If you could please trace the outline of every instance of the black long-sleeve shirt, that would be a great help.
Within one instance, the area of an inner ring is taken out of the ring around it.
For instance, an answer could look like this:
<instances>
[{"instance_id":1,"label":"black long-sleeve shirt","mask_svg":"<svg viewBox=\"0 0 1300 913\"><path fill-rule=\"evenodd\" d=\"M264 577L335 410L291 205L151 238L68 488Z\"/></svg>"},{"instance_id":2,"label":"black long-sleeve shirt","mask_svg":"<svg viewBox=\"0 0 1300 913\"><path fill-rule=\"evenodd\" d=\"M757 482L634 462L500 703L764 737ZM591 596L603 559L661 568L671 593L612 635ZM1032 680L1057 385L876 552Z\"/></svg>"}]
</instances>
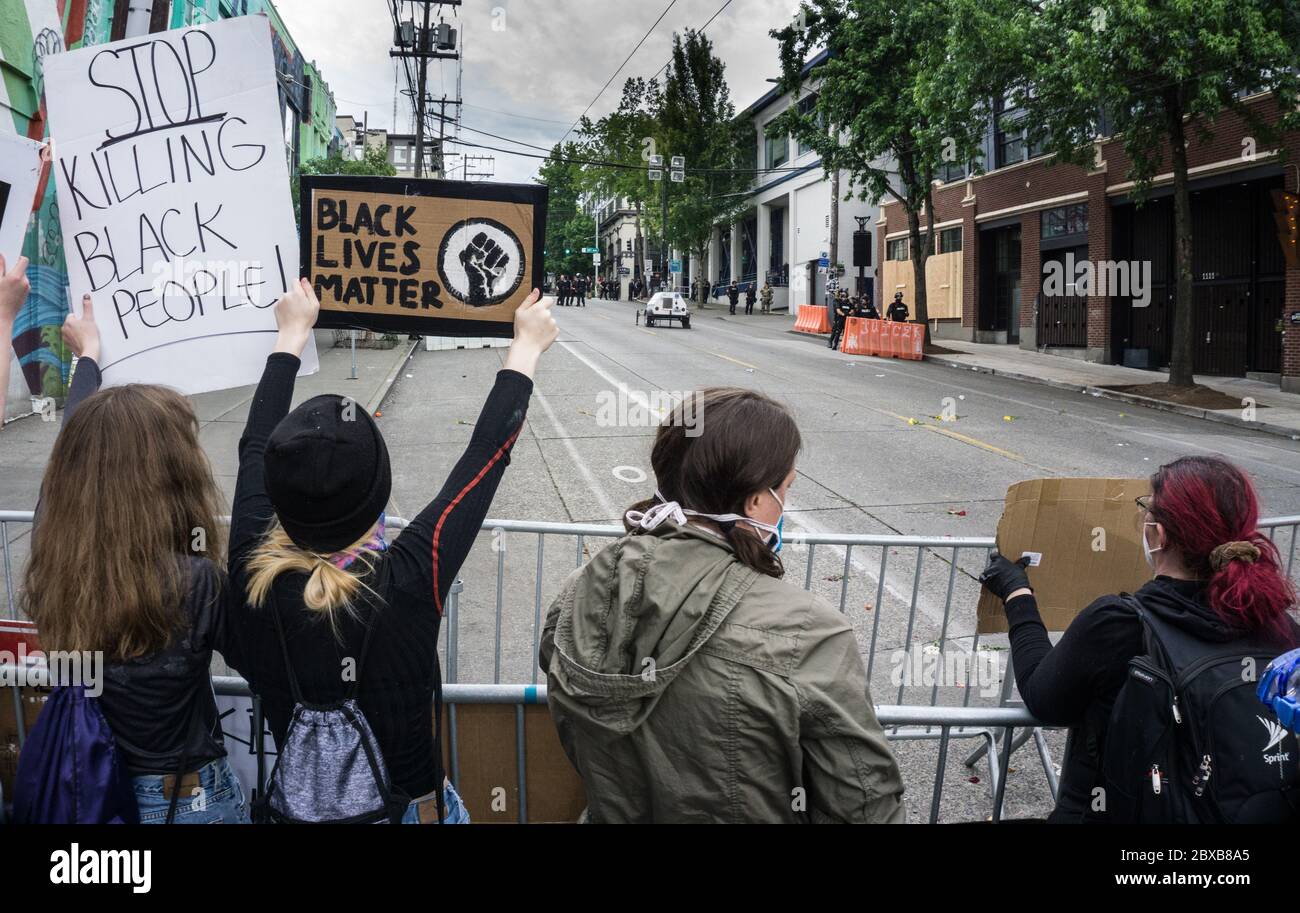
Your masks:
<instances>
[{"instance_id":1,"label":"black long-sleeve shirt","mask_svg":"<svg viewBox=\"0 0 1300 913\"><path fill-rule=\"evenodd\" d=\"M1102 784L1100 773L1106 730L1116 698L1126 680L1129 661L1144 652L1142 626L1131 604L1118 596L1103 596L1088 606L1070 624L1055 645L1051 643L1032 593L1006 602L1010 645L1017 686L1028 710L1043 724L1071 727L1070 750L1063 760L1058 802L1050 821L1080 821L1091 805L1093 788ZM1208 605L1204 582L1158 576L1136 591L1144 609L1208 642L1221 642L1240 636Z\"/></svg>"},{"instance_id":2,"label":"black long-sleeve shirt","mask_svg":"<svg viewBox=\"0 0 1300 913\"><path fill-rule=\"evenodd\" d=\"M174 774L183 760L187 772L226 755L209 678L212 651L226 652L230 645L226 623L225 574L212 560L196 555L178 555L187 589L181 610L186 618L166 647L149 655L124 662L106 662L100 704L126 766L132 774ZM91 357L79 358L62 418L65 425L84 400L98 391L102 380L99 367Z\"/></svg>"},{"instance_id":3,"label":"black long-sleeve shirt","mask_svg":"<svg viewBox=\"0 0 1300 913\"><path fill-rule=\"evenodd\" d=\"M532 386L531 380L515 371L501 370L480 415L470 442L435 499L416 516L379 559L387 564L387 600L374 631L357 696L383 754L394 786L416 798L439 787L433 739L432 701L437 670L437 645L443 602L484 520L524 421ZM263 455L271 432L289 410L299 359L279 352L269 357L240 442L240 461L230 535L229 568L232 591L231 626L238 631L236 655L227 657L263 699L265 713L277 745L284 740L294 703L270 611L278 611L304 700L325 703L343 699L349 686L342 672L358 659L367 626L375 621L365 604L357 604L359 618L343 612L338 620L342 639L336 639L328 621L304 608L302 593L307 578L299 573L281 574L273 585L276 597L261 609L247 605L247 563L275 516L265 486Z\"/></svg>"}]
</instances>

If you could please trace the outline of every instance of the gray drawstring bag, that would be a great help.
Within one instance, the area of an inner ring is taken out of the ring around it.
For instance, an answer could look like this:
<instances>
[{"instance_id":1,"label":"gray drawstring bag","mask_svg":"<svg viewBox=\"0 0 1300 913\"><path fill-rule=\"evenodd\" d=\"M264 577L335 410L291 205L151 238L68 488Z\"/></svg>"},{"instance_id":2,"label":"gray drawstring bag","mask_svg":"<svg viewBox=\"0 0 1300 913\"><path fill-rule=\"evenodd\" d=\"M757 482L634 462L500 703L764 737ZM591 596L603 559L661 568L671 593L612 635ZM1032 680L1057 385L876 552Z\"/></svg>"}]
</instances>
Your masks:
<instances>
[{"instance_id":1,"label":"gray drawstring bag","mask_svg":"<svg viewBox=\"0 0 1300 913\"><path fill-rule=\"evenodd\" d=\"M292 716L264 795L255 802L254 817L258 823L400 823L410 799L393 787L379 746L355 696L363 675L369 645L382 613L374 606L358 660L356 677L342 701L317 705L304 700L288 652L287 642L273 594L270 605L294 702Z\"/></svg>"}]
</instances>

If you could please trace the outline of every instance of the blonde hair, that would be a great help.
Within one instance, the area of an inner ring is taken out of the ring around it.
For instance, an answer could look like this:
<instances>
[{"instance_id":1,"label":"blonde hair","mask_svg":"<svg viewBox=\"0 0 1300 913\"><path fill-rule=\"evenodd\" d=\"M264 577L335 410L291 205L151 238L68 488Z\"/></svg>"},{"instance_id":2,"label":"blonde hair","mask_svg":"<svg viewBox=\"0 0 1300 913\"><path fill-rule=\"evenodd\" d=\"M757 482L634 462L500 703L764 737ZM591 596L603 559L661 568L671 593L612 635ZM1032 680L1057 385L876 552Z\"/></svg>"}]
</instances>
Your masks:
<instances>
[{"instance_id":1,"label":"blonde hair","mask_svg":"<svg viewBox=\"0 0 1300 913\"><path fill-rule=\"evenodd\" d=\"M301 573L308 576L303 593L303 602L307 610L327 618L335 638L343 639L339 624L341 613L356 617L355 600L362 589L378 596L361 578L375 569L376 551L367 545L378 524L348 548L332 553L314 552L298 547L276 519L248 561L249 576L246 590L249 604L255 608L262 608L277 577L286 573ZM350 555L365 566L360 574L334 564L332 559L340 555Z\"/></svg>"}]
</instances>

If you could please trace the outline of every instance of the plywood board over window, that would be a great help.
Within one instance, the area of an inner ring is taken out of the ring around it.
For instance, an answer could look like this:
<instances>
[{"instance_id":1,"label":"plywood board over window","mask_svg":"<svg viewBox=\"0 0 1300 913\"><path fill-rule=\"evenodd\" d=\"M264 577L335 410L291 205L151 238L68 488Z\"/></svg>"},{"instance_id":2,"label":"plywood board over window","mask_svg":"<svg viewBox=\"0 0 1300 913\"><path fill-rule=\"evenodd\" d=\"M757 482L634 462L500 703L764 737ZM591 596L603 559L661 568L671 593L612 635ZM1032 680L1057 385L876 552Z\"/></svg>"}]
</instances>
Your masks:
<instances>
[{"instance_id":1,"label":"plywood board over window","mask_svg":"<svg viewBox=\"0 0 1300 913\"><path fill-rule=\"evenodd\" d=\"M927 315L929 319L961 318L962 314L962 304L963 252L932 254L926 264ZM887 304L896 292L902 291L906 302L915 317L915 287L912 261L886 261L883 265L883 281L880 288L880 303Z\"/></svg>"}]
</instances>

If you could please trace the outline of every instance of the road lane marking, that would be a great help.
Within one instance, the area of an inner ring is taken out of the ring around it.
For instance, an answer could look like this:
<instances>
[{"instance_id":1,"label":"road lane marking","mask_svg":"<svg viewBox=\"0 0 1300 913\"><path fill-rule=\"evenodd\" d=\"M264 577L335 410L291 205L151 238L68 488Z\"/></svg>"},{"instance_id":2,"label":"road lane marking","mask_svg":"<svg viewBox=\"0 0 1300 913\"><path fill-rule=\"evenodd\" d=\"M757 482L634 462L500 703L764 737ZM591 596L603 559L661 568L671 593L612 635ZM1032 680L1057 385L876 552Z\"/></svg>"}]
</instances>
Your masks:
<instances>
[{"instance_id":1,"label":"road lane marking","mask_svg":"<svg viewBox=\"0 0 1300 913\"><path fill-rule=\"evenodd\" d=\"M604 518L612 519L621 517L621 513L615 509L594 475L575 447L569 434L557 417L543 393L535 387L533 392L555 429L557 434L570 456L572 464L576 466L599 503ZM540 449L541 440L538 444Z\"/></svg>"},{"instance_id":2,"label":"road lane marking","mask_svg":"<svg viewBox=\"0 0 1300 913\"><path fill-rule=\"evenodd\" d=\"M709 351L709 353L717 357L744 367L755 370L758 370L758 366L740 360L718 352Z\"/></svg>"},{"instance_id":3,"label":"road lane marking","mask_svg":"<svg viewBox=\"0 0 1300 913\"><path fill-rule=\"evenodd\" d=\"M566 341L560 340L560 344L572 355L600 377L613 388L620 391L630 400L634 402L648 413L656 416L662 421L669 412L661 407L657 408L652 406L648 399L642 392L633 390L576 350Z\"/></svg>"}]
</instances>

